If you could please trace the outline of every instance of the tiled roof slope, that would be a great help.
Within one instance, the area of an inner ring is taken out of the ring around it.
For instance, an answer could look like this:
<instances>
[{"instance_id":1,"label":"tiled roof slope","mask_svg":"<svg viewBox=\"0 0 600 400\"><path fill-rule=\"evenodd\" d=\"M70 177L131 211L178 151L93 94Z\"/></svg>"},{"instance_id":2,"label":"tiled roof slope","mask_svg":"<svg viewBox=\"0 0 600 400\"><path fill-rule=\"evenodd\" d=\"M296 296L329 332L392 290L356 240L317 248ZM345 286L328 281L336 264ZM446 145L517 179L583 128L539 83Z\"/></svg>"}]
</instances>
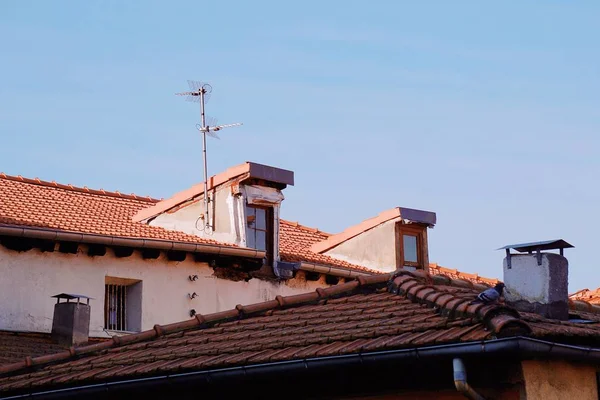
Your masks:
<instances>
[{"instance_id":1,"label":"tiled roof slope","mask_svg":"<svg viewBox=\"0 0 600 400\"><path fill-rule=\"evenodd\" d=\"M293 262L306 262L326 265L374 273L380 272L358 265L349 263L323 254L315 253L310 250L310 245L324 240L331 235L320 231L318 229L306 227L295 222L280 220L280 243L279 247L282 260Z\"/></svg>"},{"instance_id":2,"label":"tiled roof slope","mask_svg":"<svg viewBox=\"0 0 600 400\"><path fill-rule=\"evenodd\" d=\"M69 346L64 346L54 343L48 333L19 332L7 331L0 331L0 366L20 361L24 359L28 356L33 357L37 357L45 355L54 354L61 351L67 350ZM107 340L103 338L90 338L89 344Z\"/></svg>"},{"instance_id":3,"label":"tiled roof slope","mask_svg":"<svg viewBox=\"0 0 600 400\"><path fill-rule=\"evenodd\" d=\"M159 239L197 243L223 244L216 241L131 221L132 216L141 210L156 204L159 200L152 198L78 187L16 176L10 176L0 172L0 224L37 227L84 233L148 239ZM327 239L330 234L292 222L280 220L280 254L284 261L296 262L301 261L372 273L382 273L359 265L353 264L325 255L312 252L309 248L314 244ZM452 277L492 285L497 281L430 264L431 274L444 274Z\"/></svg>"},{"instance_id":4,"label":"tiled roof slope","mask_svg":"<svg viewBox=\"0 0 600 400\"><path fill-rule=\"evenodd\" d=\"M432 275L442 275L447 276L453 279L460 279L472 282L492 286L499 282L499 280L490 278L482 277L477 274L472 274L453 269L448 268L440 266L436 263L429 263L429 273Z\"/></svg>"},{"instance_id":5,"label":"tiled roof slope","mask_svg":"<svg viewBox=\"0 0 600 400\"><path fill-rule=\"evenodd\" d=\"M592 304L596 304L600 305L600 288L594 289L596 290L591 290L586 288L578 291L568 296L572 300L580 300L585 301Z\"/></svg>"},{"instance_id":6,"label":"tiled roof slope","mask_svg":"<svg viewBox=\"0 0 600 400\"><path fill-rule=\"evenodd\" d=\"M77 187L21 177L10 176L0 173L0 224L38 227L85 233L138 238L147 238L189 242L219 244L216 241L148 225L143 222L132 222L132 216L140 210L154 206L159 200L147 197ZM280 226L280 250L283 261L304 261L363 271L376 272L361 266L352 264L323 255L312 253L307 247L329 236L323 232L281 219Z\"/></svg>"},{"instance_id":7,"label":"tiled roof slope","mask_svg":"<svg viewBox=\"0 0 600 400\"><path fill-rule=\"evenodd\" d=\"M0 224L37 227L84 233L134 238L160 239L174 241L217 244L212 240L205 239L183 233L133 222L131 218L138 210L154 205L158 200L150 198L105 191L81 188L33 179L0 174Z\"/></svg>"},{"instance_id":8,"label":"tiled roof slope","mask_svg":"<svg viewBox=\"0 0 600 400\"><path fill-rule=\"evenodd\" d=\"M520 313L501 304L493 305L469 304L485 286L441 277L431 278L426 275L402 271L393 276L389 274L360 277L354 281L304 294L277 298L273 300L204 316L199 315L188 321L162 326L143 332L41 358L29 358L22 362L0 368L0 390L41 390L48 386L80 385L148 376L335 355L366 353L389 349L416 348L429 345L481 341L497 337L528 336L558 340L572 338L600 340L600 327L596 324L578 324L546 319L536 314Z\"/></svg>"},{"instance_id":9,"label":"tiled roof slope","mask_svg":"<svg viewBox=\"0 0 600 400\"><path fill-rule=\"evenodd\" d=\"M49 334L26 333L16 332L0 331L0 365L8 364L23 360L26 356L36 357L48 354L51 354L66 350L66 347L55 344L51 339Z\"/></svg>"}]
</instances>

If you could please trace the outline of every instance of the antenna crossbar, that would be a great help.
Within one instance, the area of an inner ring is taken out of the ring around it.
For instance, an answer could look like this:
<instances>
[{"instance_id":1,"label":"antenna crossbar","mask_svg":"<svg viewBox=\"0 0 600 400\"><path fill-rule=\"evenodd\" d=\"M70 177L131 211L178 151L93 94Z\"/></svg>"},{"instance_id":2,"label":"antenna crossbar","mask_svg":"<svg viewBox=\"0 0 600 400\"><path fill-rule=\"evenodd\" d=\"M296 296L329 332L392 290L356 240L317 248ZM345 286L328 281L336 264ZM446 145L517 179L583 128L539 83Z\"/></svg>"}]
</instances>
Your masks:
<instances>
[{"instance_id":1,"label":"antenna crossbar","mask_svg":"<svg viewBox=\"0 0 600 400\"><path fill-rule=\"evenodd\" d=\"M209 221L207 179L206 135L219 139L219 136L215 132L225 128L233 127L242 125L242 123L227 124L221 125L216 125L216 120L205 116L205 104L208 100L212 91L212 87L210 84L197 81L188 80L188 85L191 91L176 93L179 96L187 96L186 100L200 103L201 124L197 124L197 129L202 133L203 151L204 177L204 231L212 232L212 226ZM207 118L209 122L207 125Z\"/></svg>"}]
</instances>

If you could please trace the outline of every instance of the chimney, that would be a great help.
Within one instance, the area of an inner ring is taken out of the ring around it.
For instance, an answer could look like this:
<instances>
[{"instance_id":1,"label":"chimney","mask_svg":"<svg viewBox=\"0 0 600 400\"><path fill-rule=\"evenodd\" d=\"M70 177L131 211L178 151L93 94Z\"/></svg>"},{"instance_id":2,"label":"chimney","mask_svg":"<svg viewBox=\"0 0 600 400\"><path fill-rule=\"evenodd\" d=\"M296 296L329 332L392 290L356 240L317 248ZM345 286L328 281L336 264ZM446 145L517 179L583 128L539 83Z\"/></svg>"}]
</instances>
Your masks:
<instances>
[{"instance_id":1,"label":"chimney","mask_svg":"<svg viewBox=\"0 0 600 400\"><path fill-rule=\"evenodd\" d=\"M89 300L92 298L83 295L62 293L51 297L57 298L57 303L55 304L51 336L52 340L59 344L67 346L76 346L82 344L87 343L89 338L90 312ZM80 302L80 299L86 299L87 303ZM65 298L65 302L60 301Z\"/></svg>"},{"instance_id":2,"label":"chimney","mask_svg":"<svg viewBox=\"0 0 600 400\"><path fill-rule=\"evenodd\" d=\"M568 301L568 261L563 255L564 248L572 248L573 246L562 239L512 245L501 247L507 252L503 262L503 266L505 289L504 296L507 303L521 311L538 313L548 318L563 320L569 320ZM544 252L548 250L559 250L559 254ZM511 249L519 253L510 253Z\"/></svg>"}]
</instances>

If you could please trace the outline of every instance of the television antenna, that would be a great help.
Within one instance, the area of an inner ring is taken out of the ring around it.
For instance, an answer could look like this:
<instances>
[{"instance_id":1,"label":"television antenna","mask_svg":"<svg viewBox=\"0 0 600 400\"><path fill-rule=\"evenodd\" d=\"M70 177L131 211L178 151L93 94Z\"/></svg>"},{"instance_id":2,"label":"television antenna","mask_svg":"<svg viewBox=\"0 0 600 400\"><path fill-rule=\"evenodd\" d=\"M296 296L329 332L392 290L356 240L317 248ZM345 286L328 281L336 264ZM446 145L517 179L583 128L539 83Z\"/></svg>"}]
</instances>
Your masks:
<instances>
[{"instance_id":1,"label":"television antenna","mask_svg":"<svg viewBox=\"0 0 600 400\"><path fill-rule=\"evenodd\" d=\"M212 227L209 222L208 203L208 195L207 182L208 176L207 171L206 140L207 135L217 139L220 139L216 132L224 128L234 127L243 125L239 123L221 125L217 125L217 120L213 118L205 116L205 104L210 98L212 91L212 86L207 83L197 81L187 80L190 90L187 92L176 93L176 95L183 96L187 96L186 101L195 102L199 102L200 106L201 124L197 124L196 127L202 134L203 152L204 180L204 232L208 229L211 231Z\"/></svg>"}]
</instances>

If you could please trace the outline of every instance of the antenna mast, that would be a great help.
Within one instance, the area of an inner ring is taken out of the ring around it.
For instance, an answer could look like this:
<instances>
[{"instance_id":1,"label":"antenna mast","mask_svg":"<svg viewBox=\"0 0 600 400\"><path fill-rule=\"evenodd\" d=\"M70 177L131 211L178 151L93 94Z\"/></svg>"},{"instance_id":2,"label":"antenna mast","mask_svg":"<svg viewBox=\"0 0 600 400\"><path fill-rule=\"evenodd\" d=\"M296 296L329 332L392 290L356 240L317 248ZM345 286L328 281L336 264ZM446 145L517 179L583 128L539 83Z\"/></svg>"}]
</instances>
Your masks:
<instances>
[{"instance_id":1,"label":"antenna mast","mask_svg":"<svg viewBox=\"0 0 600 400\"><path fill-rule=\"evenodd\" d=\"M204 219L204 231L212 232L212 227L209 221L208 202L208 188L207 181L208 177L207 170L206 139L207 135L217 139L221 139L215 132L228 127L242 126L242 123L238 123L223 125L217 125L217 120L209 117L209 124L207 125L207 119L205 115L205 104L209 99L213 88L210 84L201 82L188 80L190 91L186 92L176 93L176 95L183 96L187 96L187 101L196 102L200 103L201 124L197 124L196 127L202 134L204 177L204 211L203 215Z\"/></svg>"}]
</instances>

